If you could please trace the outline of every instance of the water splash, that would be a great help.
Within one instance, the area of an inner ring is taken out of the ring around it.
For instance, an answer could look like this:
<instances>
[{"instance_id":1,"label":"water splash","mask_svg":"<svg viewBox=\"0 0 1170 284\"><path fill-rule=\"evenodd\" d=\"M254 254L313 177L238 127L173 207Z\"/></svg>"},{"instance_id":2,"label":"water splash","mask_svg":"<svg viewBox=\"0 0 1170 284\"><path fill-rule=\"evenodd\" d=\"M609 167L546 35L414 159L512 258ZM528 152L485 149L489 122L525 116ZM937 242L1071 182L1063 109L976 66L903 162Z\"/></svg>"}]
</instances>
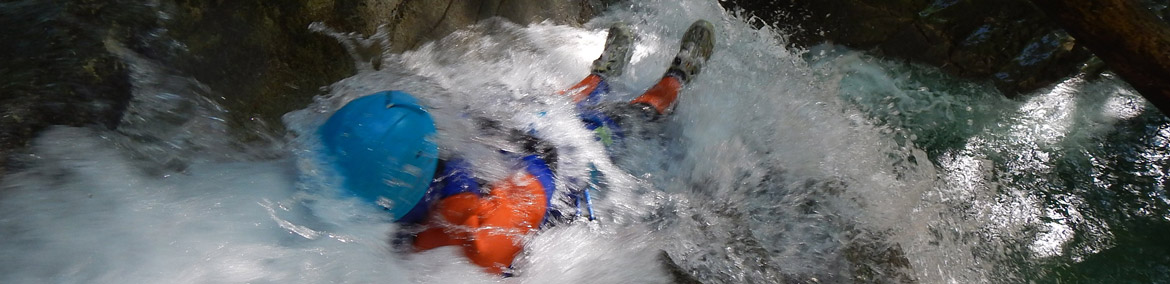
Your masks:
<instances>
[{"instance_id":1,"label":"water splash","mask_svg":"<svg viewBox=\"0 0 1170 284\"><path fill-rule=\"evenodd\" d=\"M339 39L358 64L356 75L330 85L311 105L283 116L291 135L287 143L265 146L239 144L226 137L213 90L133 54L122 54L136 69L137 124L117 132L61 127L45 133L23 160L30 166L0 182L0 253L9 260L0 266L2 282L312 282L536 283L559 282L670 282L663 252L684 272L706 283L781 282L1020 282L1030 280L1092 279L1087 273L1103 259L1157 268L1158 257L1126 252L1160 248L1142 234L1170 221L1170 200L1165 192L1170 124L1120 82L1072 80L1018 102L1005 99L988 86L945 78L933 69L894 63L826 45L806 50L784 50L784 37L766 29L755 29L714 4L697 1L645 1L614 9L580 28L538 23L525 27L493 19L402 54L388 54L384 33L368 36L337 32L317 23L311 28ZM598 166L606 178L596 200L601 222L577 222L548 229L529 240L517 277L505 280L481 273L453 248L411 254L394 250L389 241L399 229L374 207L339 193L338 177L318 154L315 131L333 111L356 97L388 89L406 90L430 106L441 134L435 138L444 153L458 153L477 165L477 175L490 179L503 176L511 165L496 152L514 147L503 136L478 127L471 117L492 119L511 129L532 129L563 153L558 182L587 177L590 163ZM573 103L555 93L585 76L590 62L601 50L608 23L629 22L638 37L629 71L614 80L608 101L631 100L661 77L687 25L700 17L716 24L717 50L696 81L685 89L676 113L662 122L660 135L631 141L620 151L608 154L576 118ZM133 153L182 161L184 172L165 176L141 171ZM275 159L256 161L249 151L290 152Z\"/></svg>"}]
</instances>

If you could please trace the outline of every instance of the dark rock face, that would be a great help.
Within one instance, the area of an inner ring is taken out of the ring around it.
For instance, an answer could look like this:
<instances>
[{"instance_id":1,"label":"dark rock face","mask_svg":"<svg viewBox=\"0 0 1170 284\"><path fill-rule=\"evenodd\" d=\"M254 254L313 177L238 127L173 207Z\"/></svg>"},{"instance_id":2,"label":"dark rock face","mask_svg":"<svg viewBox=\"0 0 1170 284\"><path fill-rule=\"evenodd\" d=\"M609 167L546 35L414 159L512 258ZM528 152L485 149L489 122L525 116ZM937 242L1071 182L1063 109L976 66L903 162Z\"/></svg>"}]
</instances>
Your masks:
<instances>
[{"instance_id":1,"label":"dark rock face","mask_svg":"<svg viewBox=\"0 0 1170 284\"><path fill-rule=\"evenodd\" d=\"M228 110L226 120L231 129L253 129L258 126L272 131L280 131L280 115L299 106L307 105L313 95L320 93L319 88L353 73L353 65L345 51L335 40L309 31L307 27L311 22L331 20L337 15L315 3L321 1L225 1L179 0L161 8L172 15L165 25L169 37L183 46L183 50L168 53L154 58L209 87L215 100ZM251 134L240 130L243 139L251 139Z\"/></svg>"},{"instance_id":2,"label":"dark rock face","mask_svg":"<svg viewBox=\"0 0 1170 284\"><path fill-rule=\"evenodd\" d=\"M147 42L134 31L154 29L158 25L149 7L128 1L25 1L0 2L0 54L4 54L0 59L0 107L0 177L6 170L9 151L26 146L27 142L40 131L51 125L98 125L111 128L116 127L130 97L129 72L120 59L106 51L103 41Z\"/></svg>"},{"instance_id":3,"label":"dark rock face","mask_svg":"<svg viewBox=\"0 0 1170 284\"><path fill-rule=\"evenodd\" d=\"M194 79L209 89L208 98L227 109L226 122L242 140L255 139L257 129L265 135L282 132L280 115L308 104L313 96L322 93L320 88L354 73L354 64L342 46L332 38L308 30L309 23L322 22L338 30L372 34L379 25L388 25L393 52L408 50L484 19L497 16L523 24L546 20L564 24L581 24L602 8L609 0L542 1L376 0L311 0L261 1L173 0L148 1L114 0L23 0L0 2L0 49L5 55L0 62L0 157L0 177L6 172L11 150L23 148L38 132L51 125L99 125L116 129L130 100L133 87L128 66L106 47L112 43L166 67L173 73Z\"/></svg>"},{"instance_id":4,"label":"dark rock face","mask_svg":"<svg viewBox=\"0 0 1170 284\"><path fill-rule=\"evenodd\" d=\"M322 93L319 88L352 74L355 68L344 48L332 38L310 31L309 23L322 22L337 30L372 35L380 25L388 28L392 52L399 52L415 48L424 43L441 38L454 31L487 18L499 16L522 24L548 19L565 24L578 24L592 16L591 9L599 5L588 1L491 1L357 0L237 1L175 0L170 10L173 17L166 25L171 37L186 46L186 52L164 60L208 86L224 98L223 105L229 110L228 123L232 129L256 129L255 123L278 133L281 129L280 116L287 112L308 105L312 96Z\"/></svg>"},{"instance_id":5,"label":"dark rock face","mask_svg":"<svg viewBox=\"0 0 1170 284\"><path fill-rule=\"evenodd\" d=\"M1049 16L1086 44L1106 64L1165 114L1170 113L1170 82L1166 82L1170 75L1170 27L1156 13L1152 13L1141 3L1130 0L1103 0L1081 1L1073 3L1064 1L1042 0L1032 0L1047 12Z\"/></svg>"},{"instance_id":6,"label":"dark rock face","mask_svg":"<svg viewBox=\"0 0 1170 284\"><path fill-rule=\"evenodd\" d=\"M1027 1L1001 0L928 0L862 1L837 0L813 1L779 0L774 1L726 0L721 3L730 9L737 7L791 33L791 45L808 46L828 41L861 50L873 50L880 54L936 66L949 73L963 77L991 81L1009 97L1046 86L1075 73L1092 55Z\"/></svg>"},{"instance_id":7,"label":"dark rock face","mask_svg":"<svg viewBox=\"0 0 1170 284\"><path fill-rule=\"evenodd\" d=\"M438 1L420 0L402 0L380 1L369 0L365 1L335 1L335 12L346 16L327 23L331 26L344 30L350 30L372 35L378 25L387 25L390 29L390 37L393 44L391 52L399 52L416 48L424 43L440 39L453 31L492 17L500 17L516 23L526 24L547 20L560 24L578 25L592 17L605 3L601 1L515 1L495 0L473 1L447 0Z\"/></svg>"}]
</instances>

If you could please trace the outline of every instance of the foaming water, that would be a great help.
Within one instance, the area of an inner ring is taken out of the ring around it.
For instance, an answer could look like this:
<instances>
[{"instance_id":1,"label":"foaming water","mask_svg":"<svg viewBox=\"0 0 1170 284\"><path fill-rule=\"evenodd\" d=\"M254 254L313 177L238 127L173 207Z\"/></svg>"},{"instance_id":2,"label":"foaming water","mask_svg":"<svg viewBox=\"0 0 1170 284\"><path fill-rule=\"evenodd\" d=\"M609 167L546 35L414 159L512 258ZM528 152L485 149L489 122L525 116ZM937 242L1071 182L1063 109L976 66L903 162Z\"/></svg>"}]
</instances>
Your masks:
<instances>
[{"instance_id":1,"label":"foaming water","mask_svg":"<svg viewBox=\"0 0 1170 284\"><path fill-rule=\"evenodd\" d=\"M882 61L848 52L835 54L827 50L817 64L828 67L838 79L843 98L854 102L878 123L891 128L896 139L910 141L926 149L931 160L938 166L939 186L926 192L911 217L927 234L915 236L906 252L926 282L1117 281L1148 281L1162 279L1153 271L1165 269L1165 259L1158 256L1145 257L1144 249L1157 256L1167 248L1152 244L1147 234L1165 231L1167 204L1165 196L1165 138L1166 119L1121 82L1108 76L1090 81L1080 75L1020 100L1006 100L984 85L941 78L929 69ZM1107 271L1126 271L1125 277Z\"/></svg>"},{"instance_id":2,"label":"foaming water","mask_svg":"<svg viewBox=\"0 0 1170 284\"><path fill-rule=\"evenodd\" d=\"M390 227L371 210L370 214L355 216L357 206L333 200L299 196L293 184L296 173L287 161L193 164L186 173L162 177L145 174L115 148L112 142L100 137L111 134L76 128L55 128L44 133L33 148L32 167L6 178L2 202L4 239L0 252L4 256L3 273L6 283L213 283L280 282L314 283L344 280L359 282L377 281L404 269L394 262L384 239ZM287 223L318 224L320 219L330 220L330 230L323 233L300 233ZM349 209L308 211L304 206L315 202Z\"/></svg>"},{"instance_id":3,"label":"foaming water","mask_svg":"<svg viewBox=\"0 0 1170 284\"><path fill-rule=\"evenodd\" d=\"M62 127L47 131L21 160L28 168L4 178L0 195L0 257L0 283L74 282L101 283L381 282L452 283L672 283L670 264L705 283L786 282L1008 282L1095 279L1077 271L1122 248L1154 249L1135 224L1163 224L1170 202L1164 190L1170 124L1125 86L1109 78L1093 81L1075 78L1021 100L1007 100L987 86L945 78L932 69L888 62L826 45L801 52L784 48L783 34L754 27L707 1L643 1L616 8L580 28L542 24L522 26L492 19L402 54L387 54L385 33L363 36L338 32L317 23L310 28L338 39L357 63L356 75L334 83L308 107L284 115L289 139L266 146L230 142L211 89L111 44L135 71L135 100L126 128L117 132ZM489 180L504 176L514 165L497 152L516 149L501 132L482 128L476 119L496 120L503 129L529 130L558 148L558 185L579 186L594 166L603 174L594 201L600 220L553 226L530 238L512 279L483 274L451 247L413 254L395 249L390 242L399 229L384 212L339 192L339 178L319 153L315 130L345 102L382 90L402 90L414 94L429 107L439 130L436 140L444 157L459 155L476 165L476 174ZM574 104L556 93L583 78L604 44L606 27L617 20L629 23L637 37L630 69L610 81L613 90L604 101L629 101L658 80L677 49L682 32L697 18L716 24L716 51L699 76L685 88L675 112L653 128L659 135L631 138L610 154L577 119Z\"/></svg>"}]
</instances>

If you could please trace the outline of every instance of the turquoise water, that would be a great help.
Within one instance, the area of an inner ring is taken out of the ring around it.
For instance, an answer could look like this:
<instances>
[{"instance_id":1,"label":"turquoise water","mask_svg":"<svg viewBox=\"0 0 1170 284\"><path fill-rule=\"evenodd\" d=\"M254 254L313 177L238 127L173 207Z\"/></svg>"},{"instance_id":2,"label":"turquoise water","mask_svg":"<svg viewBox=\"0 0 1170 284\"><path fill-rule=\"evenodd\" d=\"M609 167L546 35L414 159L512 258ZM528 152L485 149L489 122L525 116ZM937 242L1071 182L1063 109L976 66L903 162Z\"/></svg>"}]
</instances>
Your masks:
<instances>
[{"instance_id":1,"label":"turquoise water","mask_svg":"<svg viewBox=\"0 0 1170 284\"><path fill-rule=\"evenodd\" d=\"M876 120L899 129L929 153L933 163L941 167L940 178L944 183L940 190L927 195L932 201L947 207L947 218L940 219L932 233L935 239L975 244L974 257L990 263L990 280L997 282L1129 282L1144 283L1164 281L1167 271L1167 246L1155 239L1167 229L1166 166L1168 120L1127 86L1111 76L1093 80L1077 77L1018 100L1005 100L984 86L943 78L928 69L884 62L881 70L849 67L842 85L845 97L856 102ZM877 87L872 83L888 80L893 84ZM861 56L850 60L868 60Z\"/></svg>"},{"instance_id":2,"label":"turquoise water","mask_svg":"<svg viewBox=\"0 0 1170 284\"><path fill-rule=\"evenodd\" d=\"M482 23L410 52L336 59L383 64L357 64L355 75L328 86L328 94L283 118L290 133L262 146L229 140L223 118L227 111L206 96L231 90L212 90L166 65L110 44L134 71L135 99L120 131L59 127L44 133L21 160L28 168L5 177L0 202L1 283L136 283L346 282L435 283L666 283L672 280L658 255L665 251L682 269L704 283L843 282L999 283L1040 282L1160 282L1170 273L1166 243L1157 240L1170 229L1170 215L1165 188L1170 121L1122 83L1108 76L1091 80L1075 78L1011 101L987 85L949 78L935 69L883 60L827 45L799 51L783 49L784 35L754 28L709 1L646 1L615 8L580 28L542 24L522 26L496 21ZM411 254L392 249L388 240L399 229L375 208L338 193L338 178L319 157L313 132L331 112L347 101L385 88L413 92L434 110L442 150L472 159L480 176L501 177L509 166L494 150L511 146L502 137L475 127L466 116L491 117L509 128L532 129L562 151L560 181L587 176L591 162L605 174L596 202L601 220L548 228L528 241L528 250L517 262L517 277L504 279L480 273L452 248ZM701 17L716 24L717 50L654 137L627 141L627 147L609 154L577 120L571 103L554 93L582 78L604 43L604 29L615 20L630 23L638 37L630 70L612 81L611 101L629 100L660 78L688 24ZM344 44L386 44L378 36L356 37L313 26Z\"/></svg>"}]
</instances>

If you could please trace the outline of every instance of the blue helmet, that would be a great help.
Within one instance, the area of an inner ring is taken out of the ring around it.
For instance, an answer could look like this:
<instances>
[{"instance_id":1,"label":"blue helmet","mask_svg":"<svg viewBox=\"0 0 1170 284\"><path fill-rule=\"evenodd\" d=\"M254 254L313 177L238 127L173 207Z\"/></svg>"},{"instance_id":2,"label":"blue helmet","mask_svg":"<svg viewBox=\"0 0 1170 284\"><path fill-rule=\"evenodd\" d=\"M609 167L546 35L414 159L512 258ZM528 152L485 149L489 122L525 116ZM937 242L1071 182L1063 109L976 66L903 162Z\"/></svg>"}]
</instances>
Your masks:
<instances>
[{"instance_id":1,"label":"blue helmet","mask_svg":"<svg viewBox=\"0 0 1170 284\"><path fill-rule=\"evenodd\" d=\"M351 194L386 207L395 218L402 218L424 197L434 175L438 159L437 145L428 139L436 132L433 119L414 97L402 91L383 91L353 100L333 114L318 131L326 152L335 157L335 165L344 178L344 188Z\"/></svg>"}]
</instances>

